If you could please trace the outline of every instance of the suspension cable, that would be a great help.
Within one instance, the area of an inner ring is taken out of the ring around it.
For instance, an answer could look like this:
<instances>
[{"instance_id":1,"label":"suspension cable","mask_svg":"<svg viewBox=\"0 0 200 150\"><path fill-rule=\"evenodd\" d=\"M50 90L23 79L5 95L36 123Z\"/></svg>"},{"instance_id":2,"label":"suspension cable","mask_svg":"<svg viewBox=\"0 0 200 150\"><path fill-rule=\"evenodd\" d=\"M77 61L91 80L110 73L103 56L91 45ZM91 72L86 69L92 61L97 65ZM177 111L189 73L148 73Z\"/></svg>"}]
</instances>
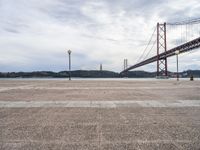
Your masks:
<instances>
[{"instance_id":1,"label":"suspension cable","mask_svg":"<svg viewBox=\"0 0 200 150\"><path fill-rule=\"evenodd\" d=\"M200 18L196 18L194 19L186 20L178 22L167 23L167 25L181 25L194 24L199 24L200 22Z\"/></svg>"},{"instance_id":2,"label":"suspension cable","mask_svg":"<svg viewBox=\"0 0 200 150\"><path fill-rule=\"evenodd\" d=\"M151 48L147 54L144 58L143 60L147 59L149 55L153 49L157 41L157 39L156 39L153 44Z\"/></svg>"},{"instance_id":3,"label":"suspension cable","mask_svg":"<svg viewBox=\"0 0 200 150\"><path fill-rule=\"evenodd\" d=\"M151 42L153 38L153 36L156 30L156 26L151 36L149 41L142 54L139 58L136 63L140 62L140 61L144 55L147 49Z\"/></svg>"}]
</instances>

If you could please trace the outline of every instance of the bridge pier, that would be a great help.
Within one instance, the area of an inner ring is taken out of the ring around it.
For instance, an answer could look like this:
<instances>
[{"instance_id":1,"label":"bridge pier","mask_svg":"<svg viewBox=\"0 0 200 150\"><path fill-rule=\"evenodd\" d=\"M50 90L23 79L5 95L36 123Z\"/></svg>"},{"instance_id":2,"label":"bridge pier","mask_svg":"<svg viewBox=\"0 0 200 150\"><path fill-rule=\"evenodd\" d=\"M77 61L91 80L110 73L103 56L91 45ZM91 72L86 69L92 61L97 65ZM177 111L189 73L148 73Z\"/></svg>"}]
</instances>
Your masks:
<instances>
[{"instance_id":1,"label":"bridge pier","mask_svg":"<svg viewBox=\"0 0 200 150\"><path fill-rule=\"evenodd\" d=\"M160 54L167 51L166 33L166 23L163 24L157 23L157 77L167 78L168 76L167 61L167 57L165 57L161 59L160 58Z\"/></svg>"}]
</instances>

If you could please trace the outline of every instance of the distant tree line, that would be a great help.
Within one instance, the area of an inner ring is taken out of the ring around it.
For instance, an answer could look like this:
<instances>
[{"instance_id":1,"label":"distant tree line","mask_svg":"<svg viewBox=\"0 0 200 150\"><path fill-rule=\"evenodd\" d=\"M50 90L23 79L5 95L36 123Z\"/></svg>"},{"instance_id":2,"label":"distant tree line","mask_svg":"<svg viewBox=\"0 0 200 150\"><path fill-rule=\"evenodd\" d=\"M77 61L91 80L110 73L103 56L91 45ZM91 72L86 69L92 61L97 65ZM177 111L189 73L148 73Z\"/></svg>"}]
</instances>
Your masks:
<instances>
[{"instance_id":1,"label":"distant tree line","mask_svg":"<svg viewBox=\"0 0 200 150\"><path fill-rule=\"evenodd\" d=\"M122 75L116 72L108 71L102 70L104 71L90 70L77 70L75 71L71 71L71 75L72 77L83 78L118 78L122 77L137 78L152 78L156 77L156 72L135 71L130 71ZM69 77L69 72L67 71L56 72L46 71L37 71L35 72L0 72L0 78L65 78ZM184 77L184 78L192 76L196 77L200 77L200 70L187 70L189 71L184 71L180 73L180 77ZM171 77L176 77L176 73L172 72L168 72L170 78Z\"/></svg>"}]
</instances>

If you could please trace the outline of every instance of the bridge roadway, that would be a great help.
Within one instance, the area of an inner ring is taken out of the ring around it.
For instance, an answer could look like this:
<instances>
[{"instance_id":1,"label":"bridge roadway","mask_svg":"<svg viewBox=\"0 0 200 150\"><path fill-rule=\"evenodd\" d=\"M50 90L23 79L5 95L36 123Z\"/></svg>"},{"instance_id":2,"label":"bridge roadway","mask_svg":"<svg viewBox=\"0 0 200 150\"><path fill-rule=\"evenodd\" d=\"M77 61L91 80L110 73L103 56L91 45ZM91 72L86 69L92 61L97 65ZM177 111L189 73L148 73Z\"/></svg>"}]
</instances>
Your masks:
<instances>
[{"instance_id":1,"label":"bridge roadway","mask_svg":"<svg viewBox=\"0 0 200 150\"><path fill-rule=\"evenodd\" d=\"M47 150L51 149L62 150L126 150L141 149L147 150L162 149L164 150L173 149L181 150L190 149L200 150L200 92L200 81L183 81L177 82L174 80L131 80L127 79L117 80L73 80L70 82L66 80L50 80L0 80L0 150L23 150L38 149Z\"/></svg>"},{"instance_id":2,"label":"bridge roadway","mask_svg":"<svg viewBox=\"0 0 200 150\"><path fill-rule=\"evenodd\" d=\"M180 51L180 54L183 53L193 50L200 47L200 37L198 38L197 38L193 40L183 44L174 48L169 50L166 52L161 53L159 56L155 56L141 62L132 66L131 66L123 71L122 70L121 74L130 70L143 66L149 64L153 62L156 62L159 57L159 60L163 59L167 57L170 57L175 55L175 51L178 50Z\"/></svg>"}]
</instances>

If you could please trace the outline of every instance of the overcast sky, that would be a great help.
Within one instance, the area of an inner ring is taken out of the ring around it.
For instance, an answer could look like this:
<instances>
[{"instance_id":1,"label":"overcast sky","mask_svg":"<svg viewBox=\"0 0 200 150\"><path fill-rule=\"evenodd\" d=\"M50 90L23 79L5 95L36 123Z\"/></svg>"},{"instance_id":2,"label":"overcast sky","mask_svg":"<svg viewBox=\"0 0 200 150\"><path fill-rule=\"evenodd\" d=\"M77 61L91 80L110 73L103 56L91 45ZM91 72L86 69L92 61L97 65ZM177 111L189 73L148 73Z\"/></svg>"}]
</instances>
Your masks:
<instances>
[{"instance_id":1,"label":"overcast sky","mask_svg":"<svg viewBox=\"0 0 200 150\"><path fill-rule=\"evenodd\" d=\"M130 66L136 63L149 39L155 27L157 22L163 23L164 21L169 22L173 22L200 17L200 5L199 0L139 0L0 0L0 72L15 71L34 71L39 70L59 71L67 69L67 50L72 49L72 66L73 70L82 69L89 69L87 70L99 69L99 64L102 63L105 70L121 71L123 66L123 59L127 58ZM200 69L200 50L197 50L187 55L180 56L180 66L181 70L194 69ZM155 63L144 67L138 68L138 70L155 71ZM175 71L175 57L169 58L169 70ZM157 52L155 47L152 52Z\"/></svg>"}]
</instances>

